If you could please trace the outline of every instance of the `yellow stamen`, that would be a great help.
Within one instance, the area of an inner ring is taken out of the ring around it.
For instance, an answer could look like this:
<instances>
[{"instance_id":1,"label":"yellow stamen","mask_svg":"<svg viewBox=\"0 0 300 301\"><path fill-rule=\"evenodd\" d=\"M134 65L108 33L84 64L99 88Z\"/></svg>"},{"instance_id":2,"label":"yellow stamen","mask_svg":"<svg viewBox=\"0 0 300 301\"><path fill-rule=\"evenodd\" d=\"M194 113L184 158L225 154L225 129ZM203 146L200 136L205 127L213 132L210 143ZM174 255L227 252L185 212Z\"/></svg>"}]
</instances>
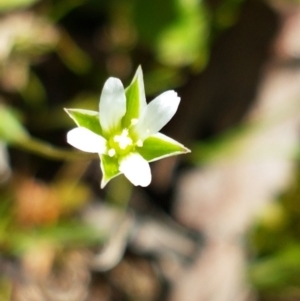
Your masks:
<instances>
[{"instance_id":1,"label":"yellow stamen","mask_svg":"<svg viewBox=\"0 0 300 301\"><path fill-rule=\"evenodd\" d=\"M111 157L113 157L116 153L115 149L111 148L110 150L109 148L108 155Z\"/></svg>"},{"instance_id":2,"label":"yellow stamen","mask_svg":"<svg viewBox=\"0 0 300 301\"><path fill-rule=\"evenodd\" d=\"M117 135L114 137L114 141L118 143L121 150L122 148L123 150L130 145L132 145L132 140L129 136L128 138L128 130L126 129L124 129L121 134L122 135Z\"/></svg>"},{"instance_id":3,"label":"yellow stamen","mask_svg":"<svg viewBox=\"0 0 300 301\"><path fill-rule=\"evenodd\" d=\"M134 118L132 119L131 120L131 125L133 125L137 124L138 120L139 119Z\"/></svg>"}]
</instances>

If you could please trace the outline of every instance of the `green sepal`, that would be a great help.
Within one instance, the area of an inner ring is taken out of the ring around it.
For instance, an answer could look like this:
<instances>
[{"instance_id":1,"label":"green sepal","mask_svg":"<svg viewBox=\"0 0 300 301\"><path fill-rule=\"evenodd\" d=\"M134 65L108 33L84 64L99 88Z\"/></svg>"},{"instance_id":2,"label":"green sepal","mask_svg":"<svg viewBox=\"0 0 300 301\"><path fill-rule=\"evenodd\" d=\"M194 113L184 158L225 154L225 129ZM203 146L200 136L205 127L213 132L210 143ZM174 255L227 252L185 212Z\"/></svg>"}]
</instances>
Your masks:
<instances>
[{"instance_id":1,"label":"green sepal","mask_svg":"<svg viewBox=\"0 0 300 301\"><path fill-rule=\"evenodd\" d=\"M119 165L118 161L116 157L111 157L107 155L103 154L102 155L100 154L99 156L101 161L100 165L103 175L101 183L101 188L104 188L107 183L112 179L122 173L119 170Z\"/></svg>"},{"instance_id":2,"label":"green sepal","mask_svg":"<svg viewBox=\"0 0 300 301\"><path fill-rule=\"evenodd\" d=\"M131 83L126 89L125 91L126 97L126 113L122 120L123 126L124 128L128 128L131 124L132 119L138 119L140 115L141 109L146 106L145 92L143 79L143 75L141 67L139 66Z\"/></svg>"},{"instance_id":3,"label":"green sepal","mask_svg":"<svg viewBox=\"0 0 300 301\"><path fill-rule=\"evenodd\" d=\"M150 162L158 160L164 158L181 154L188 153L191 151L185 147L181 144L167 136L160 133L158 133L149 137L143 142L143 146L136 149L139 154L145 159Z\"/></svg>"},{"instance_id":4,"label":"green sepal","mask_svg":"<svg viewBox=\"0 0 300 301\"><path fill-rule=\"evenodd\" d=\"M77 126L86 128L97 134L101 135L102 137L102 131L101 126L99 120L99 113L96 111L87 110L79 109L65 109L66 113L73 119Z\"/></svg>"}]
</instances>

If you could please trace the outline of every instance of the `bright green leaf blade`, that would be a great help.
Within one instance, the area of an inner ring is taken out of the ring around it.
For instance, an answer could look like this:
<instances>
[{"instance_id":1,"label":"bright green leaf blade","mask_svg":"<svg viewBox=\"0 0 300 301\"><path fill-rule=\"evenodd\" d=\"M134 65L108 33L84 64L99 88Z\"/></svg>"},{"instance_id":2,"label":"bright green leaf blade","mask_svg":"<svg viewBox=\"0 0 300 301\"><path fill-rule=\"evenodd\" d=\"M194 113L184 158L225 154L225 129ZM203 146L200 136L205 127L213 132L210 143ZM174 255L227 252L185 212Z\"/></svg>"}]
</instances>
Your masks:
<instances>
[{"instance_id":1,"label":"bright green leaf blade","mask_svg":"<svg viewBox=\"0 0 300 301\"><path fill-rule=\"evenodd\" d=\"M138 119L141 110L146 104L144 85L143 79L143 75L141 67L139 66L133 79L130 85L127 87L125 91L126 95L126 113L123 119L123 127L128 128L131 124L132 119Z\"/></svg>"},{"instance_id":2,"label":"bright green leaf blade","mask_svg":"<svg viewBox=\"0 0 300 301\"><path fill-rule=\"evenodd\" d=\"M107 155L100 155L101 164L101 168L103 175L103 177L101 183L101 188L105 188L103 187L112 179L120 174L121 174L119 170L119 165L118 161L115 157L111 157Z\"/></svg>"},{"instance_id":3,"label":"bright green leaf blade","mask_svg":"<svg viewBox=\"0 0 300 301\"><path fill-rule=\"evenodd\" d=\"M7 107L3 105L0 105L0 140L2 140L9 143L17 143L28 138L28 134L24 127L21 124L13 113L13 111Z\"/></svg>"},{"instance_id":4,"label":"bright green leaf blade","mask_svg":"<svg viewBox=\"0 0 300 301\"><path fill-rule=\"evenodd\" d=\"M65 109L65 110L69 116L73 119L77 126L84 127L88 129L97 134L102 135L102 130L99 121L99 116L98 112L89 110L77 109Z\"/></svg>"},{"instance_id":5,"label":"bright green leaf blade","mask_svg":"<svg viewBox=\"0 0 300 301\"><path fill-rule=\"evenodd\" d=\"M137 148L137 150L148 162L154 161L171 156L182 154L191 152L190 151L190 150L185 147L181 144L165 135L164 135L160 133L153 135L146 139L143 144L143 147L139 148Z\"/></svg>"}]
</instances>

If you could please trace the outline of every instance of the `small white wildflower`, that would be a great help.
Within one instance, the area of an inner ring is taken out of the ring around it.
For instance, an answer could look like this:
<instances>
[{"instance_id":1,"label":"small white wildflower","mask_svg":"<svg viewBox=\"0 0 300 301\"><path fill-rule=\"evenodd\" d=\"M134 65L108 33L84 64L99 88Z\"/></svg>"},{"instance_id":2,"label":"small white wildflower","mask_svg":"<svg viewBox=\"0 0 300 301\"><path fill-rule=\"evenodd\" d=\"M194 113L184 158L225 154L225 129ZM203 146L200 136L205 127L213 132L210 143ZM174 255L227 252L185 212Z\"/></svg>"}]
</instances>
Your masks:
<instances>
[{"instance_id":1,"label":"small white wildflower","mask_svg":"<svg viewBox=\"0 0 300 301\"><path fill-rule=\"evenodd\" d=\"M98 112L76 109L67 109L66 111L79 127L68 132L67 137L68 143L77 148L83 151L88 152L98 153L101 160L101 167L103 174L101 187L105 186L109 180L122 173L135 185L146 186L150 184L151 180L151 171L148 162L171 156L189 152L189 150L176 141L162 134L158 133L161 129L173 116L176 113L180 100L175 91L170 91L164 92L147 105L145 95L142 70L139 66L132 82L129 87L125 90L122 83L119 79L111 77L105 83L101 94Z\"/></svg>"}]
</instances>

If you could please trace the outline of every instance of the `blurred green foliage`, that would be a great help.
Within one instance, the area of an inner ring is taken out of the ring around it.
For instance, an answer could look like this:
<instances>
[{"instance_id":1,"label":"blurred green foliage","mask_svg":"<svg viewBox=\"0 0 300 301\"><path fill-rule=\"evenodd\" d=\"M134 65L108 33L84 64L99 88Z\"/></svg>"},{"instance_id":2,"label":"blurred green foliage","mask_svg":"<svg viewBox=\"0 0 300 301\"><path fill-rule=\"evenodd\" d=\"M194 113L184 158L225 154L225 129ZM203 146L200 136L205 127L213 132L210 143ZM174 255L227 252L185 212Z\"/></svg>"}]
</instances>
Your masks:
<instances>
[{"instance_id":1,"label":"blurred green foliage","mask_svg":"<svg viewBox=\"0 0 300 301\"><path fill-rule=\"evenodd\" d=\"M300 293L299 289L300 285L300 209L299 205L300 199L300 170L298 166L298 170L291 188L279 198L277 202L269 204L261 214L257 224L251 233L251 243L253 254L255 258L250 266L250 278L261 294L267 300L290 300L290 298L296 300L300 298Z\"/></svg>"},{"instance_id":2,"label":"blurred green foliage","mask_svg":"<svg viewBox=\"0 0 300 301\"><path fill-rule=\"evenodd\" d=\"M2 140L24 147L24 143L16 143L26 139L27 149L42 154L44 149L46 157L49 148L38 143L31 142L27 131L43 131L46 136L48 130L58 130L70 125L60 108L75 102L86 102L86 95L96 101L97 95L101 89L100 82L110 73L127 80L138 63L147 62L145 67L147 71L145 77L147 91L151 94L158 93L165 89L182 85L188 79L188 73L182 70L187 67L193 72L200 72L208 62L210 46L216 24L221 22L215 20L219 10L237 13L237 2L228 0L213 8L204 1L196 0L188 1L178 0L158 1L116 0L108 2L87 0L67 1L50 1L15 0L1 2L3 14L0 25L0 90L4 104L1 108L1 113L7 124L1 128ZM20 108L25 127L21 125L9 111ZM14 99L15 105L9 106L10 99ZM224 25L217 25L218 29Z\"/></svg>"},{"instance_id":3,"label":"blurred green foliage","mask_svg":"<svg viewBox=\"0 0 300 301\"><path fill-rule=\"evenodd\" d=\"M180 0L174 1L161 1L157 0L144 2L140 1L134 1L134 18L139 37L142 43L153 49L159 62L166 65L177 67L192 65L196 64L199 68L203 68L207 62L209 48L209 13L205 3L199 0L187 1Z\"/></svg>"},{"instance_id":4,"label":"blurred green foliage","mask_svg":"<svg viewBox=\"0 0 300 301\"><path fill-rule=\"evenodd\" d=\"M15 9L24 8L40 0L1 0L0 5L0 11L7 11Z\"/></svg>"},{"instance_id":5,"label":"blurred green foliage","mask_svg":"<svg viewBox=\"0 0 300 301\"><path fill-rule=\"evenodd\" d=\"M13 110L6 106L2 105L0 107L0 117L1 121L0 128L0 139L8 143L18 142L27 139L28 135L26 130L21 124L18 120L16 114L13 113Z\"/></svg>"}]
</instances>

